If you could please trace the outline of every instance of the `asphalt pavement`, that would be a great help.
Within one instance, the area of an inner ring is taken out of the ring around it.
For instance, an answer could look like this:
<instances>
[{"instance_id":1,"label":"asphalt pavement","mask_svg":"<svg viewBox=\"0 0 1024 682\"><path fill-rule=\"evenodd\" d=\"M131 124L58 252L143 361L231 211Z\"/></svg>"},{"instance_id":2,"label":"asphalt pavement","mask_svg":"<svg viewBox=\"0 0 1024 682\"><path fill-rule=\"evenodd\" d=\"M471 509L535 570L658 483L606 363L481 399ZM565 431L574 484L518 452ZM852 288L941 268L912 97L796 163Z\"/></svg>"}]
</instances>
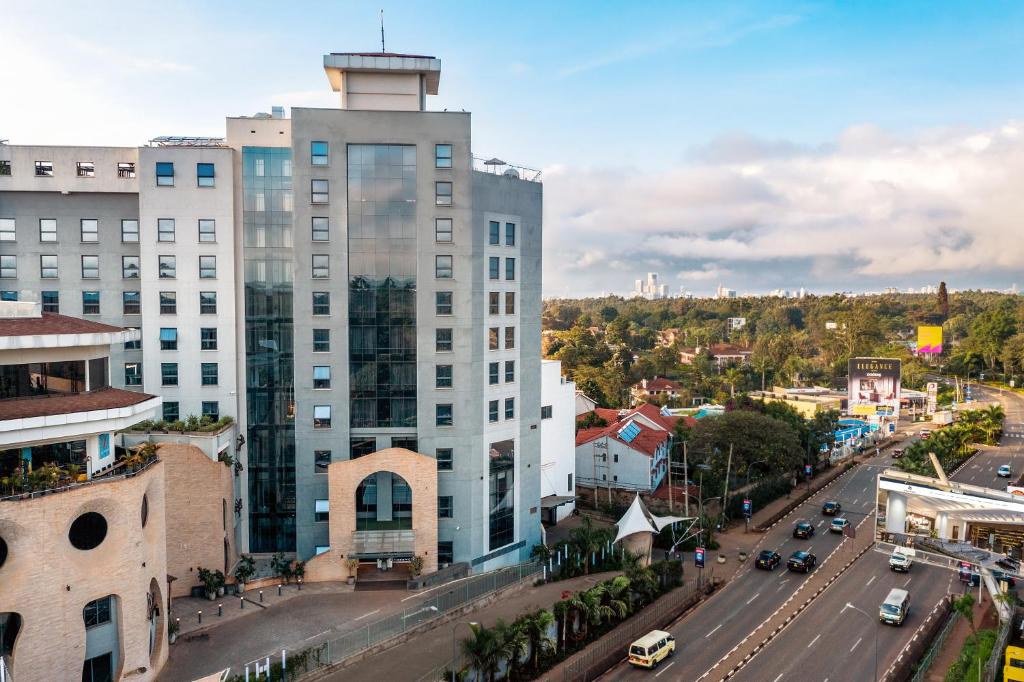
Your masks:
<instances>
[{"instance_id":1,"label":"asphalt pavement","mask_svg":"<svg viewBox=\"0 0 1024 682\"><path fill-rule=\"evenodd\" d=\"M1006 413L1004 432L999 449L983 449L962 469L953 478L960 482L1001 490L1005 490L1007 485L1018 480L1024 473L1024 396L1010 391L1000 391L994 388L974 385L972 391L975 401L967 405L972 408L983 409L993 402L1001 402ZM1012 472L1010 479L997 476L998 467L1005 464L1010 464Z\"/></svg>"}]
</instances>

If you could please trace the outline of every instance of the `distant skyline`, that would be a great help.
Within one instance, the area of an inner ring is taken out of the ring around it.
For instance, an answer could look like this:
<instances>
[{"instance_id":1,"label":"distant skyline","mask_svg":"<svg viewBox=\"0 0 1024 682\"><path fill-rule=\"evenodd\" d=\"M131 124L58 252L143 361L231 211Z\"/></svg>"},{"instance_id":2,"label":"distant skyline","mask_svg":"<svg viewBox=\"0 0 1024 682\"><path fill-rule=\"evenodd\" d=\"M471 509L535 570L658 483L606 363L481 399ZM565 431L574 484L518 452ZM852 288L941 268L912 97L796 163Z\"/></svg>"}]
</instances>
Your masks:
<instances>
[{"instance_id":1,"label":"distant skyline","mask_svg":"<svg viewBox=\"0 0 1024 682\"><path fill-rule=\"evenodd\" d=\"M468 3L343 2L312 6L260 2L91 4L19 1L4 1L0 37L10 61L0 73L0 138L15 144L139 145L158 135L223 135L224 116L269 111L272 105L337 107L320 65L326 51L379 51L379 7L384 9L388 51L434 54L442 61L441 92L428 106L474 113L474 152L545 171L545 296L629 295L635 280L654 270L676 295L681 287L705 296L721 284L745 293L804 287L813 293L917 288L944 280L954 289L1010 287L1024 270L1024 77L1024 5L1012 2L882 3L796 2L595 4L522 2L511 5Z\"/></svg>"}]
</instances>

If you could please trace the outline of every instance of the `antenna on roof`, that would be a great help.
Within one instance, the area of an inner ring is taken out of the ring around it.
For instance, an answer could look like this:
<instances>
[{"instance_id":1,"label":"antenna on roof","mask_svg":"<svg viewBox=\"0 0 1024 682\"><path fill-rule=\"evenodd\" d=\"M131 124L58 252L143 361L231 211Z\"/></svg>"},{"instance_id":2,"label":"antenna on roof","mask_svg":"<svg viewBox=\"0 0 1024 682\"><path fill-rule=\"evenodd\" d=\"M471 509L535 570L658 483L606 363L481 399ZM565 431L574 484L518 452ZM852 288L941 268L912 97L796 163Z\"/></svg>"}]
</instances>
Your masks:
<instances>
[{"instance_id":1,"label":"antenna on roof","mask_svg":"<svg viewBox=\"0 0 1024 682\"><path fill-rule=\"evenodd\" d=\"M386 51L385 49L384 26L383 9L381 9L380 12L381 37L381 44L382 49L381 51L384 55Z\"/></svg>"}]
</instances>

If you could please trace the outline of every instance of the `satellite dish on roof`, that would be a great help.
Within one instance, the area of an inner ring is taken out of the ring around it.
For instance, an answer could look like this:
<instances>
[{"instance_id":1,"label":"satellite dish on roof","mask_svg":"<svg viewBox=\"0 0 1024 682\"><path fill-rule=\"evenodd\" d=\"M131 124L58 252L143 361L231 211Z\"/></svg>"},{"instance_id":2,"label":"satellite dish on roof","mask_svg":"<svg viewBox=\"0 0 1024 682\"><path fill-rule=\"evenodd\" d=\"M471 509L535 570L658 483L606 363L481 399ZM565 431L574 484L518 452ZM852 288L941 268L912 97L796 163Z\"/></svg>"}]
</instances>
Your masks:
<instances>
[{"instance_id":1,"label":"satellite dish on roof","mask_svg":"<svg viewBox=\"0 0 1024 682\"><path fill-rule=\"evenodd\" d=\"M520 177L519 173L516 169L512 168L508 168L503 172L503 176L510 177L518 179Z\"/></svg>"}]
</instances>

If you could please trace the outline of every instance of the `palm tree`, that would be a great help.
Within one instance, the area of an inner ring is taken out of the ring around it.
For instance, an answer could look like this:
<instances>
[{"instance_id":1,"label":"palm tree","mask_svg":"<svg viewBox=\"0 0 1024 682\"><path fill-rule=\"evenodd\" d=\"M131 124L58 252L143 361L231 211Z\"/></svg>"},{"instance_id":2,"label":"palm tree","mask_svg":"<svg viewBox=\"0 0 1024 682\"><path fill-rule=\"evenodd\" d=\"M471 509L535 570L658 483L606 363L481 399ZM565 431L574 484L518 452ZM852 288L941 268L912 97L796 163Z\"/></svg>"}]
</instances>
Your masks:
<instances>
[{"instance_id":1,"label":"palm tree","mask_svg":"<svg viewBox=\"0 0 1024 682\"><path fill-rule=\"evenodd\" d=\"M593 527L593 523L589 516L584 516L582 525L572 530L570 534L570 543L576 547L582 555L584 566L584 574L589 574L590 558L603 544L605 533L602 531Z\"/></svg>"},{"instance_id":2,"label":"palm tree","mask_svg":"<svg viewBox=\"0 0 1024 682\"><path fill-rule=\"evenodd\" d=\"M480 672L486 682L493 681L499 659L499 644L495 632L479 624L470 622L469 626L473 636L462 640L462 652L469 660L471 666Z\"/></svg>"},{"instance_id":3,"label":"palm tree","mask_svg":"<svg viewBox=\"0 0 1024 682\"><path fill-rule=\"evenodd\" d=\"M538 609L532 613L522 616L520 620L529 641L532 663L532 669L536 671L539 667L539 659L544 650L550 648L553 643L549 633L551 626L555 621L553 614L545 609Z\"/></svg>"},{"instance_id":4,"label":"palm tree","mask_svg":"<svg viewBox=\"0 0 1024 682\"><path fill-rule=\"evenodd\" d=\"M629 595L630 581L625 575L616 577L607 583L605 591L606 603L620 620L625 618L630 613Z\"/></svg>"},{"instance_id":5,"label":"palm tree","mask_svg":"<svg viewBox=\"0 0 1024 682\"><path fill-rule=\"evenodd\" d=\"M555 643L559 650L563 650L567 648L567 633L569 616L571 612L568 600L563 600L556 602L553 606L553 614L559 623L558 632L558 642Z\"/></svg>"},{"instance_id":6,"label":"palm tree","mask_svg":"<svg viewBox=\"0 0 1024 682\"><path fill-rule=\"evenodd\" d=\"M741 382L744 378L744 373L736 367L731 367L724 372L724 380L730 387L730 398L735 398L735 394L736 384Z\"/></svg>"},{"instance_id":7,"label":"palm tree","mask_svg":"<svg viewBox=\"0 0 1024 682\"><path fill-rule=\"evenodd\" d=\"M499 618L493 630L496 640L496 660L495 667L499 666L501 660L507 661L507 678L515 680L517 669L528 650L529 640L527 633L518 621L509 624Z\"/></svg>"},{"instance_id":8,"label":"palm tree","mask_svg":"<svg viewBox=\"0 0 1024 682\"><path fill-rule=\"evenodd\" d=\"M657 592L658 586L658 581L653 571L648 567L644 566L628 572L626 575L630 582L630 589L634 597L638 604L643 605L652 599Z\"/></svg>"}]
</instances>

